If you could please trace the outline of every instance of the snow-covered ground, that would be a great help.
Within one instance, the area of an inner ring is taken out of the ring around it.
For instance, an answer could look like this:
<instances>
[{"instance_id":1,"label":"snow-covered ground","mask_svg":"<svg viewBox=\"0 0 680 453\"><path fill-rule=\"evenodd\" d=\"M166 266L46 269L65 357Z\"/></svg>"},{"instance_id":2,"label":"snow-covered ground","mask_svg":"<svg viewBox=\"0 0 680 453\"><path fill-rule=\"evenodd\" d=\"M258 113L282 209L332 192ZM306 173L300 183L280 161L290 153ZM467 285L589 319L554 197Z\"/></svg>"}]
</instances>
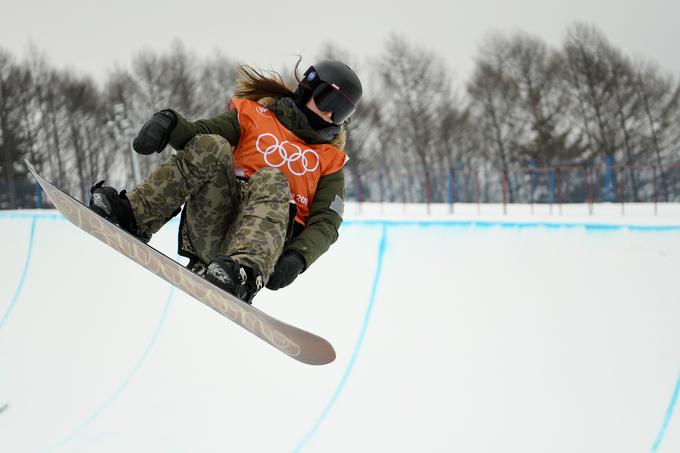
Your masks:
<instances>
[{"instance_id":1,"label":"snow-covered ground","mask_svg":"<svg viewBox=\"0 0 680 453\"><path fill-rule=\"evenodd\" d=\"M0 235L4 238L0 280L0 452L467 452L616 452L680 452L680 415L675 414L680 384L680 205L600 205L538 206L503 206L483 205L430 206L349 204L339 243L287 289L259 294L255 305L274 316L323 336L335 344L337 361L321 368L299 364L74 227L52 211L0 212ZM151 244L174 257L177 223L173 221L154 237Z\"/></svg>"}]
</instances>

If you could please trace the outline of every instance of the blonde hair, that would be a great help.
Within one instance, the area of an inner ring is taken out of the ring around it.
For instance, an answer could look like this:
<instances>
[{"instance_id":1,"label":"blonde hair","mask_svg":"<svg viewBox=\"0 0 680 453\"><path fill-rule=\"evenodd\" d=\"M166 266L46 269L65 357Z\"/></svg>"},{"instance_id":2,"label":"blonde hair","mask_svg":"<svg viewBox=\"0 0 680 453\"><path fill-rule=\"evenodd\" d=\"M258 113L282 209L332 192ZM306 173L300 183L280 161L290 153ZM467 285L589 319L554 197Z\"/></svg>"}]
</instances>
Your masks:
<instances>
[{"instance_id":1,"label":"blonde hair","mask_svg":"<svg viewBox=\"0 0 680 453\"><path fill-rule=\"evenodd\" d=\"M257 101L269 97L280 99L286 97L293 97L296 87L291 87L280 73L273 70L264 71L245 64L241 64L237 67L239 75L236 81L236 89L234 93L234 97ZM293 69L293 76L296 82L300 84L300 77L298 73L301 57L299 57Z\"/></svg>"}]
</instances>

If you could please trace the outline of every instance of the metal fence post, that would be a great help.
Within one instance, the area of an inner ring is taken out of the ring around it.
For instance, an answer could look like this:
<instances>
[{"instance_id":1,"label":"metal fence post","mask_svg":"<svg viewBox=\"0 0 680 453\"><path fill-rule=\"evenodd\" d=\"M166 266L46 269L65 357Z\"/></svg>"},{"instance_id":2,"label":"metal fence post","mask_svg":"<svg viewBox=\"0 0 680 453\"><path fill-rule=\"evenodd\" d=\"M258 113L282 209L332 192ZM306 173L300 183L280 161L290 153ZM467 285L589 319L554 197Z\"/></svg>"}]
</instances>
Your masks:
<instances>
[{"instance_id":1,"label":"metal fence post","mask_svg":"<svg viewBox=\"0 0 680 453\"><path fill-rule=\"evenodd\" d=\"M432 194L432 179L430 175L429 171L426 171L425 176L425 187L426 207L426 211L427 215L431 215L430 214Z\"/></svg>"},{"instance_id":2,"label":"metal fence post","mask_svg":"<svg viewBox=\"0 0 680 453\"><path fill-rule=\"evenodd\" d=\"M35 183L35 195L36 209L41 209L42 205L42 191L40 185L37 183Z\"/></svg>"},{"instance_id":3,"label":"metal fence post","mask_svg":"<svg viewBox=\"0 0 680 453\"><path fill-rule=\"evenodd\" d=\"M592 182L593 176L592 177L593 167L585 167L586 175L586 190L587 202L589 210L589 215L593 215L593 204L594 200L593 199L594 196L593 191L593 180Z\"/></svg>"},{"instance_id":4,"label":"metal fence post","mask_svg":"<svg viewBox=\"0 0 680 453\"><path fill-rule=\"evenodd\" d=\"M382 215L383 211L383 207L385 195L384 180L384 164L383 162L380 166L379 173L380 195L380 212Z\"/></svg>"},{"instance_id":5,"label":"metal fence post","mask_svg":"<svg viewBox=\"0 0 680 453\"><path fill-rule=\"evenodd\" d=\"M462 171L460 170L462 166L460 162L458 162L455 167L457 171L455 173L455 189L456 197L459 202L462 202L463 197L461 194L461 181L462 175L461 177ZM466 186L467 188L467 183Z\"/></svg>"},{"instance_id":6,"label":"metal fence post","mask_svg":"<svg viewBox=\"0 0 680 453\"><path fill-rule=\"evenodd\" d=\"M556 169L556 179L557 191L558 209L560 216L562 213L562 204L561 181L561 167L558 166Z\"/></svg>"},{"instance_id":7,"label":"metal fence post","mask_svg":"<svg viewBox=\"0 0 680 453\"><path fill-rule=\"evenodd\" d=\"M621 166L619 171L620 175L619 174L620 182L620 194L621 210L621 214L624 215L625 213L625 167Z\"/></svg>"},{"instance_id":8,"label":"metal fence post","mask_svg":"<svg viewBox=\"0 0 680 453\"><path fill-rule=\"evenodd\" d=\"M606 162L605 173L604 202L611 202L612 200L611 192L612 188L613 178L612 172L613 170L613 157L608 155Z\"/></svg>"},{"instance_id":9,"label":"metal fence post","mask_svg":"<svg viewBox=\"0 0 680 453\"><path fill-rule=\"evenodd\" d=\"M480 185L479 170L478 170L474 172L475 182L475 198L477 206L477 214L479 215L481 211L481 208L480 203L481 205L480 196Z\"/></svg>"},{"instance_id":10,"label":"metal fence post","mask_svg":"<svg viewBox=\"0 0 680 453\"><path fill-rule=\"evenodd\" d=\"M549 172L549 189L550 197L549 195L550 205L550 214L552 214L553 205L555 201L555 169L550 167Z\"/></svg>"},{"instance_id":11,"label":"metal fence post","mask_svg":"<svg viewBox=\"0 0 680 453\"><path fill-rule=\"evenodd\" d=\"M531 214L534 215L534 203L536 184L536 168L534 160L532 159L529 164L530 176L530 198Z\"/></svg>"},{"instance_id":12,"label":"metal fence post","mask_svg":"<svg viewBox=\"0 0 680 453\"><path fill-rule=\"evenodd\" d=\"M508 176L506 173L503 173L502 178L502 184L503 206L503 215L507 215L508 192L509 187Z\"/></svg>"},{"instance_id":13,"label":"metal fence post","mask_svg":"<svg viewBox=\"0 0 680 453\"><path fill-rule=\"evenodd\" d=\"M358 212L361 213L362 193L361 179L360 176L359 172L356 172L356 178L355 176L356 181L357 199L357 204Z\"/></svg>"},{"instance_id":14,"label":"metal fence post","mask_svg":"<svg viewBox=\"0 0 680 453\"><path fill-rule=\"evenodd\" d=\"M455 209L454 206L455 201L454 194L454 175L455 169L450 167L448 177L448 195L449 209L449 213L453 214Z\"/></svg>"},{"instance_id":15,"label":"metal fence post","mask_svg":"<svg viewBox=\"0 0 680 453\"><path fill-rule=\"evenodd\" d=\"M658 203L657 172L656 165L652 165L653 173L653 190L654 208L654 212L655 216L658 215L658 210L657 201Z\"/></svg>"}]
</instances>

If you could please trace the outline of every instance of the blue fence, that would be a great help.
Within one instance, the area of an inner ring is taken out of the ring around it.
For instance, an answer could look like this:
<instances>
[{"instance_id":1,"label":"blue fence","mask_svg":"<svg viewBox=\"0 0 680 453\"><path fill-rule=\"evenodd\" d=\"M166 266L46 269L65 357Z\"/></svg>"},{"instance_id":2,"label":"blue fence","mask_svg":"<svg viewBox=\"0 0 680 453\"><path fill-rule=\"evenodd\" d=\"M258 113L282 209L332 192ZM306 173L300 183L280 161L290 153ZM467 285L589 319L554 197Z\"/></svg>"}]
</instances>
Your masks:
<instances>
[{"instance_id":1,"label":"blue fence","mask_svg":"<svg viewBox=\"0 0 680 453\"><path fill-rule=\"evenodd\" d=\"M454 203L544 203L647 202L680 202L680 164L664 166L616 166L611 158L594 166L563 165L554 167L538 167L532 162L523 167L513 167L504 172L489 166L473 168L456 163L452 168L437 168L427 172L421 168L399 169L389 168L385 165L353 167L349 165L346 172L347 195L349 200L363 202ZM24 178L21 182L10 185L0 182L0 209L50 208L49 200L43 197L38 185ZM71 194L78 199L80 192Z\"/></svg>"}]
</instances>

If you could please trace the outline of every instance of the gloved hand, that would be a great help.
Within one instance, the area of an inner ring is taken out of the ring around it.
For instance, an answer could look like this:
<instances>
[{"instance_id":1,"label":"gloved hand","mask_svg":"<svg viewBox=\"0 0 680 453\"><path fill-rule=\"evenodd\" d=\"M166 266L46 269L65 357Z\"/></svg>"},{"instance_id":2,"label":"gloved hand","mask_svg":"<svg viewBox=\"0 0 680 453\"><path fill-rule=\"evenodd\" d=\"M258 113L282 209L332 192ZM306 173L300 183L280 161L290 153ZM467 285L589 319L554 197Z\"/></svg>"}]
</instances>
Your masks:
<instances>
[{"instance_id":1,"label":"gloved hand","mask_svg":"<svg viewBox=\"0 0 680 453\"><path fill-rule=\"evenodd\" d=\"M172 131L177 123L177 116L172 110L164 110L157 113L148 121L143 125L133 142L133 147L136 152L140 154L148 155L154 152L161 152L167 145Z\"/></svg>"},{"instance_id":2,"label":"gloved hand","mask_svg":"<svg viewBox=\"0 0 680 453\"><path fill-rule=\"evenodd\" d=\"M271 290L277 290L290 285L305 268L306 264L304 258L297 252L293 250L288 250L281 255L276 263L274 271L268 281L266 287Z\"/></svg>"}]
</instances>

